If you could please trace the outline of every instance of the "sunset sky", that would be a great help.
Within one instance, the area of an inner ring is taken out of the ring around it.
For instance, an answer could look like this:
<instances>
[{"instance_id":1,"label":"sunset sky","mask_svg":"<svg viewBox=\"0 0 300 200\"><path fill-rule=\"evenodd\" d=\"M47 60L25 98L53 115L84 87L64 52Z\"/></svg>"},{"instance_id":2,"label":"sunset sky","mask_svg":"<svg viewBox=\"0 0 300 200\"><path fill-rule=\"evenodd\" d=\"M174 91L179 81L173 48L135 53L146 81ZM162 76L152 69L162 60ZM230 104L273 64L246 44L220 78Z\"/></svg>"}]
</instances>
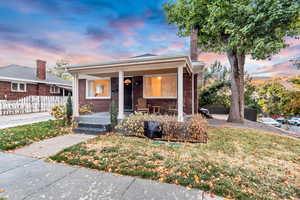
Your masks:
<instances>
[{"instance_id":1,"label":"sunset sky","mask_svg":"<svg viewBox=\"0 0 300 200\"><path fill-rule=\"evenodd\" d=\"M35 66L35 59L41 59L46 60L49 66L53 66L58 59L64 59L68 60L72 63L94 62L105 61L112 59L125 58L147 53L160 55L165 54L177 54L189 52L189 38L180 38L176 35L177 31L176 27L167 24L161 5L168 0L78 0L74 1L60 0L8 0L0 2L0 11L1 15L0 26L0 66L11 64L15 64L29 66ZM300 70L297 71L287 60L300 54L300 40L288 39L290 47L284 50L270 60L259 61L255 61L248 58L246 64L246 68L249 73L258 76L291 75L300 74ZM212 53L201 53L198 58L209 64L219 59L223 64L228 65L227 58L223 55L216 55Z\"/></svg>"}]
</instances>

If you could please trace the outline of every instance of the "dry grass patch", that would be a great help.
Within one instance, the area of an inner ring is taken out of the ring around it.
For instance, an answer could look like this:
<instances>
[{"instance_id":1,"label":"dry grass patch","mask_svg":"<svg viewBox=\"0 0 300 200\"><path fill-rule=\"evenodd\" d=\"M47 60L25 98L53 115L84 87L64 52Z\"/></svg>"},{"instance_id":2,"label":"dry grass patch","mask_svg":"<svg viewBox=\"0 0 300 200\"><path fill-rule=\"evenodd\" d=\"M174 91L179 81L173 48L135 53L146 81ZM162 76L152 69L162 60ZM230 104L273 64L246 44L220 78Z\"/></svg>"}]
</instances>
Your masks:
<instances>
[{"instance_id":1,"label":"dry grass patch","mask_svg":"<svg viewBox=\"0 0 300 200\"><path fill-rule=\"evenodd\" d=\"M167 143L159 145L155 144L152 140L130 137L125 137L117 134L113 134L105 136L100 136L87 142L68 148L51 158L52 160L117 173L124 175L136 176L200 189L225 197L237 199L291 199L300 198L300 141L295 139L275 135L271 135L267 133L244 129L224 128L209 128L209 140L208 144L196 144L184 143L180 146L171 146Z\"/></svg>"}]
</instances>

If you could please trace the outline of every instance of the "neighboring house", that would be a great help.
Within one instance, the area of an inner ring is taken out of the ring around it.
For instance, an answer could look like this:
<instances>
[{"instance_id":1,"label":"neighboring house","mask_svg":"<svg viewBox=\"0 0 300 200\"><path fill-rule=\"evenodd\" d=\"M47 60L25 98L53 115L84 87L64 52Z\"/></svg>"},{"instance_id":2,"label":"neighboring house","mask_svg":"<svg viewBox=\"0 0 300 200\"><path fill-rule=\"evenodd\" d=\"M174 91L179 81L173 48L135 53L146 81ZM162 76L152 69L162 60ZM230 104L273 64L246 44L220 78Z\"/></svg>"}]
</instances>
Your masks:
<instances>
[{"instance_id":1,"label":"neighboring house","mask_svg":"<svg viewBox=\"0 0 300 200\"><path fill-rule=\"evenodd\" d=\"M0 68L0 100L14 100L22 98L28 96L62 96L67 95L71 93L72 87L71 81L67 81L52 74L46 71L46 62L41 60L36 60L37 65L36 68L23 66L13 65L5 66Z\"/></svg>"},{"instance_id":2,"label":"neighboring house","mask_svg":"<svg viewBox=\"0 0 300 200\"><path fill-rule=\"evenodd\" d=\"M167 113L171 108L175 108L179 121L183 120L184 115L191 115L198 111L197 81L203 70L204 64L197 61L197 55L196 40L192 40L191 57L187 55L177 55L161 56L145 55L127 59L123 59L107 62L103 62L88 64L73 65L68 67L68 71L72 74L74 79L73 86L74 108L74 116L79 117L79 107L88 104L93 104L93 112L108 112L112 101L116 101L118 108L118 119L122 120L124 117L124 112L132 112L137 110L137 106L141 100L145 101L148 108L152 111L158 107L160 113Z\"/></svg>"}]
</instances>

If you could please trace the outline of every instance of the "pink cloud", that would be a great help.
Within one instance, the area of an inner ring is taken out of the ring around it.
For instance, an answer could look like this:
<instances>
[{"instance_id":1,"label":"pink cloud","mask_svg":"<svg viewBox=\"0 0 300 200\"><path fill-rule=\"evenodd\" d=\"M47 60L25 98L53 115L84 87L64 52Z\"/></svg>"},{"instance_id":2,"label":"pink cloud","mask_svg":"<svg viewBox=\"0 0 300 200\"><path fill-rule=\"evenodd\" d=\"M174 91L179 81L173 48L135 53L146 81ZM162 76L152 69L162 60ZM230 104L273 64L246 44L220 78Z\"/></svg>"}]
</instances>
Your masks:
<instances>
[{"instance_id":1,"label":"pink cloud","mask_svg":"<svg viewBox=\"0 0 300 200\"><path fill-rule=\"evenodd\" d=\"M133 29L142 28L144 25L144 21L140 19L132 18L124 18L126 19L121 19L113 20L109 23L109 27L113 29L117 29L118 30L122 33L129 35L134 35L137 33L133 31Z\"/></svg>"},{"instance_id":2,"label":"pink cloud","mask_svg":"<svg viewBox=\"0 0 300 200\"><path fill-rule=\"evenodd\" d=\"M156 51L153 53L160 55L168 54L169 53L172 51L178 51L183 50L185 46L184 42L175 42L173 43L167 47Z\"/></svg>"},{"instance_id":3,"label":"pink cloud","mask_svg":"<svg viewBox=\"0 0 300 200\"><path fill-rule=\"evenodd\" d=\"M127 38L123 41L123 45L126 47L130 47L134 45L135 43L136 45L136 42L133 38L129 37L131 38Z\"/></svg>"}]
</instances>

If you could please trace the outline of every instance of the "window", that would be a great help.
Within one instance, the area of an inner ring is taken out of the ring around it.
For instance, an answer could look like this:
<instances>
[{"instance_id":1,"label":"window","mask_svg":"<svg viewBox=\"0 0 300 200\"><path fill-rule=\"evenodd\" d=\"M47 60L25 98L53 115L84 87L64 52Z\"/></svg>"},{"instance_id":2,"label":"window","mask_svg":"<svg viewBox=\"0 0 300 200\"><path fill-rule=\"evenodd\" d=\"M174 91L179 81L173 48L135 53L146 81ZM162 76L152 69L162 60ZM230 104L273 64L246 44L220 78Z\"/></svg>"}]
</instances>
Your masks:
<instances>
[{"instance_id":1,"label":"window","mask_svg":"<svg viewBox=\"0 0 300 200\"><path fill-rule=\"evenodd\" d=\"M55 94L60 94L60 88L56 86L52 85L50 87L50 93Z\"/></svg>"},{"instance_id":2,"label":"window","mask_svg":"<svg viewBox=\"0 0 300 200\"><path fill-rule=\"evenodd\" d=\"M86 97L89 98L97 98L101 99L110 98L110 78L104 78L106 79L92 80L87 80L87 93Z\"/></svg>"},{"instance_id":3,"label":"window","mask_svg":"<svg viewBox=\"0 0 300 200\"><path fill-rule=\"evenodd\" d=\"M12 82L11 85L11 91L16 92L26 92L26 85L27 84L23 83Z\"/></svg>"},{"instance_id":4,"label":"window","mask_svg":"<svg viewBox=\"0 0 300 200\"><path fill-rule=\"evenodd\" d=\"M163 76L146 76L144 77L143 86L143 90L144 98L177 98L177 79L176 75L165 75Z\"/></svg>"}]
</instances>

